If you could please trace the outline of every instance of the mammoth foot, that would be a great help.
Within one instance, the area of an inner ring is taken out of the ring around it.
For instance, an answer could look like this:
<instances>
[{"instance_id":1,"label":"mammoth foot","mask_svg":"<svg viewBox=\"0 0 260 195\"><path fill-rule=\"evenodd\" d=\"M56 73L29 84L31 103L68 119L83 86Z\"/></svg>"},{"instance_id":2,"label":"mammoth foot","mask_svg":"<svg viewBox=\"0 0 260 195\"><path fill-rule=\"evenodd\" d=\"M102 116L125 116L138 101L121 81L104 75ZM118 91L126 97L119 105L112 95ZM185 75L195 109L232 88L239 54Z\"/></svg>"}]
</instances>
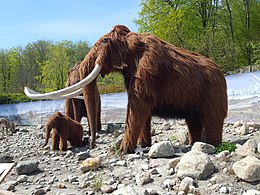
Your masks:
<instances>
[{"instance_id":1,"label":"mammoth foot","mask_svg":"<svg viewBox=\"0 0 260 195\"><path fill-rule=\"evenodd\" d=\"M83 147L85 147L89 145L89 141L90 141L88 137L83 137L82 146Z\"/></svg>"},{"instance_id":2,"label":"mammoth foot","mask_svg":"<svg viewBox=\"0 0 260 195\"><path fill-rule=\"evenodd\" d=\"M134 153L136 147L136 143L135 145L128 142L123 139L123 140L120 146L120 150L125 154Z\"/></svg>"},{"instance_id":3,"label":"mammoth foot","mask_svg":"<svg viewBox=\"0 0 260 195\"><path fill-rule=\"evenodd\" d=\"M96 146L96 145L94 141L91 141L90 144L90 149L94 149Z\"/></svg>"},{"instance_id":4,"label":"mammoth foot","mask_svg":"<svg viewBox=\"0 0 260 195\"><path fill-rule=\"evenodd\" d=\"M151 147L152 144L151 139L151 138L147 140L145 139L139 139L138 142L138 146L139 144L142 148Z\"/></svg>"}]
</instances>

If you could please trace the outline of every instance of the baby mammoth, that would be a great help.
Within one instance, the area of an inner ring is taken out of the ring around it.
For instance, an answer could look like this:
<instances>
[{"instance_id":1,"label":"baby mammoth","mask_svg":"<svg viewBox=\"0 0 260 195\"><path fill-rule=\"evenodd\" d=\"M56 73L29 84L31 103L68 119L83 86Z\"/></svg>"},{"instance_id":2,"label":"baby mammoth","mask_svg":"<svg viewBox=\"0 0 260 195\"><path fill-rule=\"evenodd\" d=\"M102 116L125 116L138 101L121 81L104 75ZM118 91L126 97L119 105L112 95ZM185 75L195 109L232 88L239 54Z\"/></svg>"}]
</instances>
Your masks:
<instances>
[{"instance_id":1,"label":"baby mammoth","mask_svg":"<svg viewBox=\"0 0 260 195\"><path fill-rule=\"evenodd\" d=\"M46 146L47 145L51 130L52 130L52 149L55 150L59 150L59 144L60 146L60 150L64 152L67 148L67 141L69 141L71 145L71 146L78 147L82 147L83 145L83 140L82 142L83 134L83 129L82 125L78 122L64 115L59 112L57 112L52 115L49 118L46 125L46 137L44 146Z\"/></svg>"}]
</instances>

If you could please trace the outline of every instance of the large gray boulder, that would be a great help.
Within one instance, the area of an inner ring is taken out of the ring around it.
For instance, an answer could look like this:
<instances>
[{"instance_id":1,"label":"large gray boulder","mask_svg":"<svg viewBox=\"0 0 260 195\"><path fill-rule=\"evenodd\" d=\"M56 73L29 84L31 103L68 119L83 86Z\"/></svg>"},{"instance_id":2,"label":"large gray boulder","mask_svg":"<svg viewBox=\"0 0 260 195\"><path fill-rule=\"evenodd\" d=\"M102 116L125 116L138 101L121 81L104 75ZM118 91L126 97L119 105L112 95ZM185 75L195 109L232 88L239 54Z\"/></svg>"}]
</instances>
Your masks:
<instances>
[{"instance_id":1,"label":"large gray boulder","mask_svg":"<svg viewBox=\"0 0 260 195\"><path fill-rule=\"evenodd\" d=\"M181 157L180 161L175 168L175 173L176 171L177 175L179 178L190 177L194 179L205 179L211 175L214 171L214 165L207 154L203 152L195 150L193 150L185 154Z\"/></svg>"},{"instance_id":2,"label":"large gray boulder","mask_svg":"<svg viewBox=\"0 0 260 195\"><path fill-rule=\"evenodd\" d=\"M26 174L24 175L29 174L30 174L37 170L39 165L39 161L35 160L31 160L27 161L24 161L17 164L16 169L16 170L19 175Z\"/></svg>"},{"instance_id":3,"label":"large gray boulder","mask_svg":"<svg viewBox=\"0 0 260 195\"><path fill-rule=\"evenodd\" d=\"M232 167L234 171L235 174L240 178L245 181L251 182L260 181L260 160L257 158L253 156L246 156L246 157L239 161L234 163Z\"/></svg>"},{"instance_id":4,"label":"large gray boulder","mask_svg":"<svg viewBox=\"0 0 260 195\"><path fill-rule=\"evenodd\" d=\"M171 157L175 155L175 152L173 144L169 141L162 141L164 142L160 142L155 144L150 148L149 153L149 157L154 158L160 158Z\"/></svg>"}]
</instances>

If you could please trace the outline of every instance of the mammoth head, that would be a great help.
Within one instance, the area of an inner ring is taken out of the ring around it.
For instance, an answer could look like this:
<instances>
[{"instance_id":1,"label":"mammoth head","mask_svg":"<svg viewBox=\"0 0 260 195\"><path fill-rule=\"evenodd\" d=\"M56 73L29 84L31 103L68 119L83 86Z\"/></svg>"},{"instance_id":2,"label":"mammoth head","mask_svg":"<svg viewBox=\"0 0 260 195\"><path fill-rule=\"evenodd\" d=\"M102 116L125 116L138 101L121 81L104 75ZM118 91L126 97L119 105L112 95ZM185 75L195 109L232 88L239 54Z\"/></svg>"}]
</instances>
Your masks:
<instances>
[{"instance_id":1,"label":"mammoth head","mask_svg":"<svg viewBox=\"0 0 260 195\"><path fill-rule=\"evenodd\" d=\"M67 81L65 85L67 87L72 85L75 84L80 81L80 77L79 70L80 64L81 62L79 61L77 62L76 62L74 66L71 68L70 69L67 76L68 76Z\"/></svg>"},{"instance_id":2,"label":"mammoth head","mask_svg":"<svg viewBox=\"0 0 260 195\"><path fill-rule=\"evenodd\" d=\"M86 73L91 71L97 63L98 64L102 66L101 75L104 76L104 75L116 70L117 69L121 69L124 67L126 58L127 58L128 46L126 38L126 36L130 31L126 26L122 25L115 25L111 31L102 37L95 43L93 47L90 51L86 56L81 65L81 68L83 68L82 72ZM84 68L88 68L90 70L85 70Z\"/></svg>"},{"instance_id":3,"label":"mammoth head","mask_svg":"<svg viewBox=\"0 0 260 195\"><path fill-rule=\"evenodd\" d=\"M111 72L120 70L124 68L127 58L129 54L129 48L126 36L130 31L126 26L122 25L115 25L111 31L102 37L97 41L81 63L80 66L80 71L82 74L83 79L79 82L75 84L60 90L43 94L37 92L25 87L24 91L27 96L34 99L62 99L74 97L82 93L82 88L92 82L101 73L102 76Z\"/></svg>"}]
</instances>

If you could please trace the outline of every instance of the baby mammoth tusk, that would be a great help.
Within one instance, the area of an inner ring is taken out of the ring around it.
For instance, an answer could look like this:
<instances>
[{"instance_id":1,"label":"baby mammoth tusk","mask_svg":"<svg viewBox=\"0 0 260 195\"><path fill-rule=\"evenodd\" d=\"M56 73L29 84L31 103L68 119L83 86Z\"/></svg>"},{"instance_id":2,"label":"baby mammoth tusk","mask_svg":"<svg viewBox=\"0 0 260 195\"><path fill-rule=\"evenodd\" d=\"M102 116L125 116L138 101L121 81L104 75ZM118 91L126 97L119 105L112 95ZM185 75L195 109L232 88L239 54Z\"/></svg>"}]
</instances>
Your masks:
<instances>
[{"instance_id":1,"label":"baby mammoth tusk","mask_svg":"<svg viewBox=\"0 0 260 195\"><path fill-rule=\"evenodd\" d=\"M102 68L102 65L96 64L94 68L90 74L85 78L77 83L68 87L52 92L50 92L42 94L30 89L31 88L25 87L24 88L24 93L29 97L33 99L58 99L62 97L63 97L67 98L67 96L65 97L64 95L69 95L69 96L76 91L92 82L99 74ZM61 98L63 99L65 98Z\"/></svg>"}]
</instances>

